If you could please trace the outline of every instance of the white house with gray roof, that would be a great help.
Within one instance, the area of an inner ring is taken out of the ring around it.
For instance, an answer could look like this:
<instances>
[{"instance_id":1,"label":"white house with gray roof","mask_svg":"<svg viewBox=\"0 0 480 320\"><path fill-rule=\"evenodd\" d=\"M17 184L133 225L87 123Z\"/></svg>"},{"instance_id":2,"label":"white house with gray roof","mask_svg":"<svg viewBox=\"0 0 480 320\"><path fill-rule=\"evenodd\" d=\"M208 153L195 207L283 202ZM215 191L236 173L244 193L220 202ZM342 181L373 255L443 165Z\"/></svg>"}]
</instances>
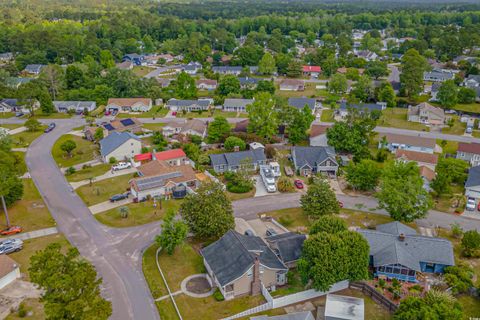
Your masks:
<instances>
[{"instance_id":1,"label":"white house with gray roof","mask_svg":"<svg viewBox=\"0 0 480 320\"><path fill-rule=\"evenodd\" d=\"M291 152L294 165L296 170L302 175L307 176L312 174L323 173L332 176L336 176L339 165L336 160L336 154L334 148L330 147L324 147L320 146L316 147L312 146L308 147L304 147L294 146Z\"/></svg>"},{"instance_id":2,"label":"white house with gray roof","mask_svg":"<svg viewBox=\"0 0 480 320\"><path fill-rule=\"evenodd\" d=\"M67 112L71 110L76 112L74 113L81 113L85 111L91 112L95 110L96 108L96 102L94 101L53 101L54 106L58 112Z\"/></svg>"},{"instance_id":3,"label":"white house with gray roof","mask_svg":"<svg viewBox=\"0 0 480 320\"><path fill-rule=\"evenodd\" d=\"M455 73L451 72L446 72L442 70L435 70L428 72L424 72L423 79L424 81L435 82L444 82L448 80L453 80L455 77Z\"/></svg>"},{"instance_id":4,"label":"white house with gray roof","mask_svg":"<svg viewBox=\"0 0 480 320\"><path fill-rule=\"evenodd\" d=\"M239 112L246 113L247 111L246 109L247 105L254 103L254 99L230 99L226 98L224 102L223 107L223 111L230 112Z\"/></svg>"},{"instance_id":5,"label":"white house with gray roof","mask_svg":"<svg viewBox=\"0 0 480 320\"><path fill-rule=\"evenodd\" d=\"M100 141L100 151L102 159L107 164L112 157L118 161L121 160L125 160L133 158L136 154L140 154L142 147L141 139L135 135L129 132L112 132L105 138Z\"/></svg>"},{"instance_id":6,"label":"white house with gray roof","mask_svg":"<svg viewBox=\"0 0 480 320\"><path fill-rule=\"evenodd\" d=\"M318 105L316 99L312 98L300 97L298 98L292 97L288 99L288 103L289 105L301 110L306 106L312 110L313 114L318 106L319 108L319 103Z\"/></svg>"},{"instance_id":7,"label":"white house with gray roof","mask_svg":"<svg viewBox=\"0 0 480 320\"><path fill-rule=\"evenodd\" d=\"M237 76L241 74L243 69L241 66L213 66L211 70L215 73L226 75L237 75Z\"/></svg>"},{"instance_id":8,"label":"white house with gray roof","mask_svg":"<svg viewBox=\"0 0 480 320\"><path fill-rule=\"evenodd\" d=\"M46 65L38 64L28 64L23 71L25 73L35 75L39 75L41 71L45 66Z\"/></svg>"},{"instance_id":9,"label":"white house with gray roof","mask_svg":"<svg viewBox=\"0 0 480 320\"><path fill-rule=\"evenodd\" d=\"M166 104L166 107L172 111L185 111L189 112L194 111L198 111L202 110L204 111L209 109L211 105L211 100L209 99L187 100L180 100L172 98L172 99L168 100Z\"/></svg>"},{"instance_id":10,"label":"white house with gray roof","mask_svg":"<svg viewBox=\"0 0 480 320\"><path fill-rule=\"evenodd\" d=\"M259 149L219 154L211 154L209 155L211 162L212 168L216 173L220 173L232 171L234 172L238 170L242 167L256 171L259 166L266 164L266 157L263 148L257 148Z\"/></svg>"},{"instance_id":11,"label":"white house with gray roof","mask_svg":"<svg viewBox=\"0 0 480 320\"><path fill-rule=\"evenodd\" d=\"M469 170L468 177L465 184L465 194L467 198L471 198L475 199L476 204L480 199L480 166L474 166L476 167L471 167Z\"/></svg>"}]
</instances>

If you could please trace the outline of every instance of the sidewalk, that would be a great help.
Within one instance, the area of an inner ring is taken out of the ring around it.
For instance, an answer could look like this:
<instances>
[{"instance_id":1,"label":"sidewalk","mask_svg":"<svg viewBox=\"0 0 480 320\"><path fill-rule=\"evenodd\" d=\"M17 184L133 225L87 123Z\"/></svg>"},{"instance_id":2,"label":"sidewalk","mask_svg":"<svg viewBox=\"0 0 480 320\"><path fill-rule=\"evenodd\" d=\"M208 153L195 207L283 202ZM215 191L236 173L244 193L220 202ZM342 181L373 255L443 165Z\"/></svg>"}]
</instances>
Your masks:
<instances>
[{"instance_id":1,"label":"sidewalk","mask_svg":"<svg viewBox=\"0 0 480 320\"><path fill-rule=\"evenodd\" d=\"M58 233L58 229L55 227L49 227L51 228L47 228L18 234L11 236L10 236L6 238L12 239L16 239L27 240L37 238L54 234Z\"/></svg>"},{"instance_id":2,"label":"sidewalk","mask_svg":"<svg viewBox=\"0 0 480 320\"><path fill-rule=\"evenodd\" d=\"M107 171L105 174L95 177L94 183L95 182L96 182L123 175L135 173L137 171L136 168L129 168L131 169L126 169L112 172L111 170ZM70 184L73 188L74 190L82 186L87 185L91 182L88 180L81 180L83 181L74 182L70 182Z\"/></svg>"},{"instance_id":3,"label":"sidewalk","mask_svg":"<svg viewBox=\"0 0 480 320\"><path fill-rule=\"evenodd\" d=\"M25 126L21 126L21 127L10 130L7 132L8 134L12 135L26 131L28 129Z\"/></svg>"},{"instance_id":4,"label":"sidewalk","mask_svg":"<svg viewBox=\"0 0 480 320\"><path fill-rule=\"evenodd\" d=\"M14 152L27 152L27 148L12 148L11 150Z\"/></svg>"},{"instance_id":5,"label":"sidewalk","mask_svg":"<svg viewBox=\"0 0 480 320\"><path fill-rule=\"evenodd\" d=\"M129 198L123 200L114 202L106 201L89 207L89 211L90 210L92 214L96 214L123 206L128 204L133 203L133 199Z\"/></svg>"}]
</instances>

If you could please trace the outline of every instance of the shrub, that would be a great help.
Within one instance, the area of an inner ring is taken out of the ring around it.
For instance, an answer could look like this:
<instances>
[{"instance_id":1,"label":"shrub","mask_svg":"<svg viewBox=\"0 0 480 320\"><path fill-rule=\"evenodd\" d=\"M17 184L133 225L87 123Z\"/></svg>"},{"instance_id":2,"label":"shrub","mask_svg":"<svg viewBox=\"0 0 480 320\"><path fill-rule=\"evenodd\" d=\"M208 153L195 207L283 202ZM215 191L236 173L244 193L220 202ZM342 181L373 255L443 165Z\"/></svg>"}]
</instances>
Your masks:
<instances>
[{"instance_id":1,"label":"shrub","mask_svg":"<svg viewBox=\"0 0 480 320\"><path fill-rule=\"evenodd\" d=\"M451 233L454 238L460 239L463 235L463 230L459 224L457 223L455 223L451 225Z\"/></svg>"},{"instance_id":2,"label":"shrub","mask_svg":"<svg viewBox=\"0 0 480 320\"><path fill-rule=\"evenodd\" d=\"M17 312L18 317L23 318L27 316L27 311L24 303L22 301L19 306Z\"/></svg>"},{"instance_id":3,"label":"shrub","mask_svg":"<svg viewBox=\"0 0 480 320\"><path fill-rule=\"evenodd\" d=\"M218 288L217 288L214 293L213 296L216 301L224 301L225 299L224 297Z\"/></svg>"},{"instance_id":4,"label":"shrub","mask_svg":"<svg viewBox=\"0 0 480 320\"><path fill-rule=\"evenodd\" d=\"M471 230L464 233L461 244L462 248L462 252L465 257L474 257L478 255L478 252L480 248L480 233L477 233L479 232L475 230Z\"/></svg>"},{"instance_id":5,"label":"shrub","mask_svg":"<svg viewBox=\"0 0 480 320\"><path fill-rule=\"evenodd\" d=\"M85 169L93 167L92 166L88 164L84 164L82 167L82 169Z\"/></svg>"},{"instance_id":6,"label":"shrub","mask_svg":"<svg viewBox=\"0 0 480 320\"><path fill-rule=\"evenodd\" d=\"M228 172L226 173L225 174L225 178L227 182L226 186L228 191L234 193L244 193L248 192L253 189L253 180L247 175L240 172Z\"/></svg>"},{"instance_id":7,"label":"shrub","mask_svg":"<svg viewBox=\"0 0 480 320\"><path fill-rule=\"evenodd\" d=\"M124 206L119 208L120 217L123 219L124 219L128 218L129 212L129 208Z\"/></svg>"},{"instance_id":8,"label":"shrub","mask_svg":"<svg viewBox=\"0 0 480 320\"><path fill-rule=\"evenodd\" d=\"M76 169L74 167L70 167L65 171L65 175L67 175L67 176L72 174L76 172Z\"/></svg>"},{"instance_id":9,"label":"shrub","mask_svg":"<svg viewBox=\"0 0 480 320\"><path fill-rule=\"evenodd\" d=\"M288 178L284 176L281 176L278 181L277 184L278 190L281 192L293 192L295 189L291 179Z\"/></svg>"},{"instance_id":10,"label":"shrub","mask_svg":"<svg viewBox=\"0 0 480 320\"><path fill-rule=\"evenodd\" d=\"M110 165L111 164L114 164L118 161L114 158L116 157L110 157L109 160Z\"/></svg>"}]
</instances>

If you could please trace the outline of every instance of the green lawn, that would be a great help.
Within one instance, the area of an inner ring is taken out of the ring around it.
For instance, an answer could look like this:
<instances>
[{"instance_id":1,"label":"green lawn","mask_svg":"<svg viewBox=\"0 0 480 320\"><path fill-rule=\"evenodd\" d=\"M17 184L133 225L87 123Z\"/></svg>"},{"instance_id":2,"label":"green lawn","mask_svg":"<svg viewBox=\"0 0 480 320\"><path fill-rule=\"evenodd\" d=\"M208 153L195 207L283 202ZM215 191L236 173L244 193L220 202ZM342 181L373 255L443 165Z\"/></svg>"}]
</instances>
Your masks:
<instances>
[{"instance_id":1,"label":"green lawn","mask_svg":"<svg viewBox=\"0 0 480 320\"><path fill-rule=\"evenodd\" d=\"M111 166L110 164L102 164L98 165L79 170L72 174L66 176L66 179L71 182L76 182L86 180L92 177L96 177L102 175L106 173L110 170Z\"/></svg>"},{"instance_id":2,"label":"green lawn","mask_svg":"<svg viewBox=\"0 0 480 320\"><path fill-rule=\"evenodd\" d=\"M12 139L12 144L14 148L18 148L27 147L36 139L44 133L45 126L40 126L39 130L31 132L32 131L26 131L12 135L11 137Z\"/></svg>"},{"instance_id":3,"label":"green lawn","mask_svg":"<svg viewBox=\"0 0 480 320\"><path fill-rule=\"evenodd\" d=\"M333 122L334 120L334 110L332 109L322 109L322 111L321 115L320 120L324 122Z\"/></svg>"},{"instance_id":4,"label":"green lawn","mask_svg":"<svg viewBox=\"0 0 480 320\"><path fill-rule=\"evenodd\" d=\"M305 90L303 91L281 91L278 84L276 87L275 95L288 98L291 97L314 97L321 96L322 94L322 90L317 90L316 88L316 84L314 83L305 83Z\"/></svg>"},{"instance_id":5,"label":"green lawn","mask_svg":"<svg viewBox=\"0 0 480 320\"><path fill-rule=\"evenodd\" d=\"M422 124L414 122L409 122L407 119L407 115L408 109L404 108L388 108L382 111L382 116L378 122L378 126L385 127L389 127L407 129L411 130L424 131L429 131L428 127Z\"/></svg>"},{"instance_id":6,"label":"green lawn","mask_svg":"<svg viewBox=\"0 0 480 320\"><path fill-rule=\"evenodd\" d=\"M118 228L123 227L128 227L140 225L160 220L164 217L167 210L172 209L177 212L181 204L181 200L162 200L162 209L160 209L157 202L157 208L153 208L153 202L149 201L138 203L131 203L125 206L129 208L129 213L127 218L122 218L120 215L119 208L112 209L104 212L99 213L94 215L97 220L102 223L109 226Z\"/></svg>"},{"instance_id":7,"label":"green lawn","mask_svg":"<svg viewBox=\"0 0 480 320\"><path fill-rule=\"evenodd\" d=\"M71 166L93 160L98 153L98 146L92 142L75 135L67 134L60 137L55 143L52 149L52 154L54 159L60 167L66 168ZM76 143L77 147L73 151L71 156L67 156L65 152L61 150L61 145L68 140L72 140Z\"/></svg>"},{"instance_id":8,"label":"green lawn","mask_svg":"<svg viewBox=\"0 0 480 320\"><path fill-rule=\"evenodd\" d=\"M472 132L472 136L476 138L480 138L480 132L479 130L475 130Z\"/></svg>"},{"instance_id":9,"label":"green lawn","mask_svg":"<svg viewBox=\"0 0 480 320\"><path fill-rule=\"evenodd\" d=\"M251 198L254 197L256 190L255 186L253 189L248 192L244 193L234 193L226 191L227 195L227 197L231 200L229 201L234 201L247 198Z\"/></svg>"},{"instance_id":10,"label":"green lawn","mask_svg":"<svg viewBox=\"0 0 480 320\"><path fill-rule=\"evenodd\" d=\"M51 216L48 209L42 199L32 179L22 179L24 190L24 194L21 200L14 203L8 210L11 225L12 224L21 226L25 232L36 230L49 227L55 226L55 221ZM2 209L1 211L0 222L2 228L6 225L5 216Z\"/></svg>"},{"instance_id":11,"label":"green lawn","mask_svg":"<svg viewBox=\"0 0 480 320\"><path fill-rule=\"evenodd\" d=\"M464 313L464 319L467 320L478 318L480 314L480 300L477 298L470 296L466 295L462 295L458 297L457 298L457 299L461 305Z\"/></svg>"},{"instance_id":12,"label":"green lawn","mask_svg":"<svg viewBox=\"0 0 480 320\"><path fill-rule=\"evenodd\" d=\"M116 118L152 118L154 117L159 118L163 117L168 113L168 109L167 109L162 106L153 106L150 111L139 113L134 114L128 113L121 113L117 114Z\"/></svg>"},{"instance_id":13,"label":"green lawn","mask_svg":"<svg viewBox=\"0 0 480 320\"><path fill-rule=\"evenodd\" d=\"M456 110L469 112L473 112L480 113L480 103L474 103L470 104L458 104L452 109Z\"/></svg>"},{"instance_id":14,"label":"green lawn","mask_svg":"<svg viewBox=\"0 0 480 320\"><path fill-rule=\"evenodd\" d=\"M134 66L132 70L134 74L135 74L139 77L142 77L151 72L151 71L155 69L151 67L141 66Z\"/></svg>"},{"instance_id":15,"label":"green lawn","mask_svg":"<svg viewBox=\"0 0 480 320\"><path fill-rule=\"evenodd\" d=\"M6 129L10 130L18 128L24 126L21 124L0 124L0 127L6 128Z\"/></svg>"},{"instance_id":16,"label":"green lawn","mask_svg":"<svg viewBox=\"0 0 480 320\"><path fill-rule=\"evenodd\" d=\"M442 147L442 148L443 154L447 153L451 154L455 154L457 151L458 147L458 143L457 141L443 140L447 142L446 143L443 147L442 146L443 143L441 139L437 139L436 142L438 145Z\"/></svg>"},{"instance_id":17,"label":"green lawn","mask_svg":"<svg viewBox=\"0 0 480 320\"><path fill-rule=\"evenodd\" d=\"M199 112L185 112L187 113L179 112L177 113L177 117L180 118L201 118L214 117L221 116L227 118L236 118L237 116L237 112L225 112L221 110L216 109L214 110L205 111ZM237 117L244 118L248 117L248 113L240 113Z\"/></svg>"},{"instance_id":18,"label":"green lawn","mask_svg":"<svg viewBox=\"0 0 480 320\"><path fill-rule=\"evenodd\" d=\"M143 126L143 128L154 131L161 131L162 129L166 124L167 123L144 123Z\"/></svg>"},{"instance_id":19,"label":"green lawn","mask_svg":"<svg viewBox=\"0 0 480 320\"><path fill-rule=\"evenodd\" d=\"M12 112L0 112L0 118L3 119L14 117L16 115Z\"/></svg>"},{"instance_id":20,"label":"green lawn","mask_svg":"<svg viewBox=\"0 0 480 320\"><path fill-rule=\"evenodd\" d=\"M128 181L133 178L133 174L128 174L119 176L104 180L92 183L92 186L88 185L83 186L77 189L76 191L78 194L86 204L87 206L91 206L108 200L113 195L126 192L129 187Z\"/></svg>"},{"instance_id":21,"label":"green lawn","mask_svg":"<svg viewBox=\"0 0 480 320\"><path fill-rule=\"evenodd\" d=\"M72 117L72 114L71 114L64 112L55 112L50 114L46 114L39 111L38 111L34 113L34 118L39 119L67 119Z\"/></svg>"},{"instance_id":22,"label":"green lawn","mask_svg":"<svg viewBox=\"0 0 480 320\"><path fill-rule=\"evenodd\" d=\"M449 134L458 135L462 135L465 133L466 127L466 123L461 123L459 117L454 115L452 118L454 120L453 125L452 127L446 126L448 127L442 128L442 133Z\"/></svg>"}]
</instances>

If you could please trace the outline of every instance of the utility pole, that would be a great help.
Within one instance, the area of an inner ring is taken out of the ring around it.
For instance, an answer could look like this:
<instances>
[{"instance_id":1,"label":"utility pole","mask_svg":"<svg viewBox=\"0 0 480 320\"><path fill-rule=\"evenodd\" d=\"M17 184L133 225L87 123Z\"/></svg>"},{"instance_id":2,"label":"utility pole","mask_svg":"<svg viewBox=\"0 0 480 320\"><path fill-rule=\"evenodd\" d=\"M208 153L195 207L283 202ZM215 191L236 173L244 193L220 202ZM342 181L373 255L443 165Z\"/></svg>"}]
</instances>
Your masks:
<instances>
[{"instance_id":1,"label":"utility pole","mask_svg":"<svg viewBox=\"0 0 480 320\"><path fill-rule=\"evenodd\" d=\"M10 222L7 210L5 199L3 195L1 197L0 195L2 202L2 204L5 215L7 227L10 227Z\"/></svg>"}]
</instances>

